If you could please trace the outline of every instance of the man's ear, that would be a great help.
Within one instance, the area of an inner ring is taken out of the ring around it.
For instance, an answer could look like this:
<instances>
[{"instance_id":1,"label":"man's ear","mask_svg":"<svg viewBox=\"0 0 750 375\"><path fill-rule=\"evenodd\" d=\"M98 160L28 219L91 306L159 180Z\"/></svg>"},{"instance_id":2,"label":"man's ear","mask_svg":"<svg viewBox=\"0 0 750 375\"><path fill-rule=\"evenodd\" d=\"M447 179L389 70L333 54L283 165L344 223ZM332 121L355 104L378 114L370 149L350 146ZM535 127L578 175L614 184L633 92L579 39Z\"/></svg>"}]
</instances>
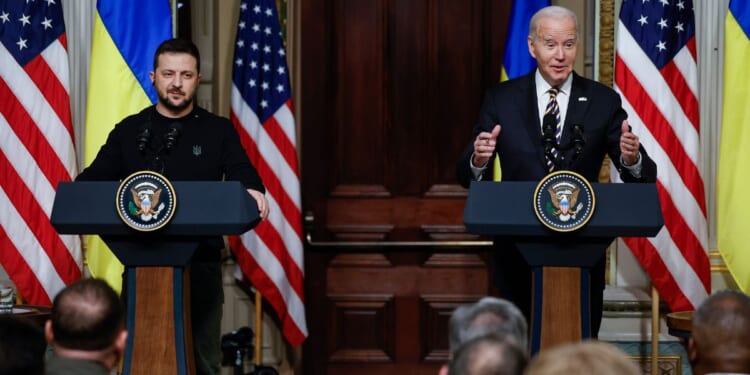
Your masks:
<instances>
[{"instance_id":1,"label":"man's ear","mask_svg":"<svg viewBox=\"0 0 750 375\"><path fill-rule=\"evenodd\" d=\"M536 59L535 53L533 45L534 42L532 38L530 37L531 36L527 37L527 42L529 54L535 59Z\"/></svg>"},{"instance_id":2,"label":"man's ear","mask_svg":"<svg viewBox=\"0 0 750 375\"><path fill-rule=\"evenodd\" d=\"M54 336L52 328L52 324L51 320L47 320L45 324L44 332L45 334L45 338L48 344L52 344L54 340Z\"/></svg>"},{"instance_id":3,"label":"man's ear","mask_svg":"<svg viewBox=\"0 0 750 375\"><path fill-rule=\"evenodd\" d=\"M156 85L155 84L155 73L156 72L152 71L148 73L150 74L149 75L151 82L152 86Z\"/></svg>"},{"instance_id":4,"label":"man's ear","mask_svg":"<svg viewBox=\"0 0 750 375\"><path fill-rule=\"evenodd\" d=\"M449 368L448 364L444 364L440 369L439 371L439 375L448 375L449 373Z\"/></svg>"},{"instance_id":5,"label":"man's ear","mask_svg":"<svg viewBox=\"0 0 750 375\"><path fill-rule=\"evenodd\" d=\"M125 351L127 340L128 334L127 330L123 329L117 337L114 344L115 348L121 356Z\"/></svg>"}]
</instances>

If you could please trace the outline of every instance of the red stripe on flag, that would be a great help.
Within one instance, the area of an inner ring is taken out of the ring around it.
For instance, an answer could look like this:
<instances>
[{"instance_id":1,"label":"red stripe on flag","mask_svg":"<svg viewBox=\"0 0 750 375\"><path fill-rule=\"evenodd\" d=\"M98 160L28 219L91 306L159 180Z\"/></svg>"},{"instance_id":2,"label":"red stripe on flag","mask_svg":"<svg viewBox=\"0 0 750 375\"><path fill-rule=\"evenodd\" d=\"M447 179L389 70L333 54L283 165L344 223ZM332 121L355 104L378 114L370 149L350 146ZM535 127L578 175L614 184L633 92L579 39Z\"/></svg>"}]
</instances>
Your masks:
<instances>
[{"instance_id":1,"label":"red stripe on flag","mask_svg":"<svg viewBox=\"0 0 750 375\"><path fill-rule=\"evenodd\" d=\"M43 306L50 306L53 297L49 296L36 276L35 272L31 268L10 239L8 234L0 224L0 246L3 250L0 253L0 262L6 269L9 273L12 272L13 280L21 296L30 303Z\"/></svg>"},{"instance_id":2,"label":"red stripe on flag","mask_svg":"<svg viewBox=\"0 0 750 375\"><path fill-rule=\"evenodd\" d=\"M70 181L71 177L64 165L54 150L47 141L47 137L42 133L23 105L19 102L17 98L7 85L5 81L0 78L0 96L4 98L0 103L0 111L4 116L16 135L24 145L27 150L34 158L39 168L48 180L55 189L58 181Z\"/></svg>"},{"instance_id":3,"label":"red stripe on flag","mask_svg":"<svg viewBox=\"0 0 750 375\"><path fill-rule=\"evenodd\" d=\"M279 316L282 324L282 330L287 340L294 346L301 344L304 340L306 336L297 326L292 317L288 312L287 306L278 289L247 249L239 242L239 237L233 236L234 242L231 247L238 249L235 253L239 264L244 274L248 276L252 283L257 289L262 291L263 296L267 299Z\"/></svg>"},{"instance_id":4,"label":"red stripe on flag","mask_svg":"<svg viewBox=\"0 0 750 375\"><path fill-rule=\"evenodd\" d=\"M304 296L304 278L303 273L287 250L283 239L279 234L276 227L266 220L258 224L254 230L260 239L265 243L267 248L275 255L280 264L284 265L285 274L297 296Z\"/></svg>"},{"instance_id":5,"label":"red stripe on flag","mask_svg":"<svg viewBox=\"0 0 750 375\"><path fill-rule=\"evenodd\" d=\"M297 157L295 145L291 142L284 131L281 127L276 118L272 116L263 125L263 127L274 143L284 159L295 174L296 178L299 179Z\"/></svg>"},{"instance_id":6,"label":"red stripe on flag","mask_svg":"<svg viewBox=\"0 0 750 375\"><path fill-rule=\"evenodd\" d=\"M657 181L657 187L664 220L665 226L676 246L680 249L682 254L685 259L692 267L697 275L706 286L710 280L710 272L706 272L711 268L708 259L705 255L705 250L693 231L678 210L671 196L661 182Z\"/></svg>"},{"instance_id":7,"label":"red stripe on flag","mask_svg":"<svg viewBox=\"0 0 750 375\"><path fill-rule=\"evenodd\" d=\"M706 217L706 211L703 184L694 184L689 182L702 180L698 169L686 153L671 125L663 116L659 109L652 100L650 95L634 77L618 53L616 61L615 81L622 93L636 110L643 121L648 127L651 133L664 150L677 170L702 211L703 216Z\"/></svg>"},{"instance_id":8,"label":"red stripe on flag","mask_svg":"<svg viewBox=\"0 0 750 375\"><path fill-rule=\"evenodd\" d=\"M653 283L658 286L657 289L664 300L673 311L685 311L694 309L691 303L682 291L671 273L658 254L652 243L645 238L623 238L624 241L641 263L644 268L648 271Z\"/></svg>"},{"instance_id":9,"label":"red stripe on flag","mask_svg":"<svg viewBox=\"0 0 750 375\"><path fill-rule=\"evenodd\" d=\"M38 55L27 64L24 69L31 79L36 85L39 92L43 95L67 130L71 139L74 139L71 122L70 103L68 94L65 88L57 78L52 70L44 59L42 55Z\"/></svg>"},{"instance_id":10,"label":"red stripe on flag","mask_svg":"<svg viewBox=\"0 0 750 375\"><path fill-rule=\"evenodd\" d=\"M683 75L682 75L674 61L671 61L667 64L661 70L662 75L681 106L690 123L698 134L700 131L698 125L700 121L698 114L698 102L697 98L692 92Z\"/></svg>"},{"instance_id":11,"label":"red stripe on flag","mask_svg":"<svg viewBox=\"0 0 750 375\"><path fill-rule=\"evenodd\" d=\"M61 279L67 284L79 279L81 275L76 262L68 251L66 245L61 241L60 236L52 226L47 215L27 187L26 183L9 162L4 152L0 152L0 168L1 172L0 185L28 227L34 234L42 249L51 261Z\"/></svg>"},{"instance_id":12,"label":"red stripe on flag","mask_svg":"<svg viewBox=\"0 0 750 375\"><path fill-rule=\"evenodd\" d=\"M657 187L665 223L665 227L669 232L673 242L677 245L686 261L690 264L696 274L701 280L704 286L710 284L710 264L700 240L696 235L694 231L685 220L676 207L672 197L662 184L661 182L657 182Z\"/></svg>"},{"instance_id":13,"label":"red stripe on flag","mask_svg":"<svg viewBox=\"0 0 750 375\"><path fill-rule=\"evenodd\" d=\"M696 38L694 37L688 41L687 45L686 45L691 54L693 60L697 63Z\"/></svg>"},{"instance_id":14,"label":"red stripe on flag","mask_svg":"<svg viewBox=\"0 0 750 375\"><path fill-rule=\"evenodd\" d=\"M292 226L299 238L302 238L301 221L301 212L283 187L277 175L258 151L258 148L254 140L243 127L241 123L233 111L230 111L230 117L240 136L241 143L247 152L250 159L256 168L266 188L268 194L274 197L288 223Z\"/></svg>"}]
</instances>

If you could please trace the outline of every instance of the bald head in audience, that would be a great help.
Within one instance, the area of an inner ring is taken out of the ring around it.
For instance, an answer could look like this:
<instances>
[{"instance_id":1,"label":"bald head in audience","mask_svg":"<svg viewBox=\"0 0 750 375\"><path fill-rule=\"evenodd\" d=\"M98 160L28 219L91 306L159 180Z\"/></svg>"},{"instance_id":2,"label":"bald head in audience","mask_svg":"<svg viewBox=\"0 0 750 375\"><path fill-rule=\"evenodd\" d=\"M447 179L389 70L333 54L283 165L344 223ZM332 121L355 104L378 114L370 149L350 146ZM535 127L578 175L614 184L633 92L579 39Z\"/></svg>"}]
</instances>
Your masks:
<instances>
[{"instance_id":1,"label":"bald head in audience","mask_svg":"<svg viewBox=\"0 0 750 375\"><path fill-rule=\"evenodd\" d=\"M712 295L702 304L695 313L692 320L692 334L688 344L688 355L695 375L701 375L711 373L743 373L750 374L750 297L738 291L726 290Z\"/></svg>"}]
</instances>

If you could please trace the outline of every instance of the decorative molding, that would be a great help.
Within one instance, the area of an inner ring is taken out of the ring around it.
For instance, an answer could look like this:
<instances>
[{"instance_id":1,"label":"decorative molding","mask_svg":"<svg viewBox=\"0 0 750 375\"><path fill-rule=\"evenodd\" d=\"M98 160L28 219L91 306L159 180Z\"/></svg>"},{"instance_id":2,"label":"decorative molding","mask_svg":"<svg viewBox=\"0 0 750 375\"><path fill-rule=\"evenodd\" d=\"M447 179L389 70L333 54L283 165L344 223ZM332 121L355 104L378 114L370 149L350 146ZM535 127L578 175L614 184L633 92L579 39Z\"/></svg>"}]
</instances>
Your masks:
<instances>
[{"instance_id":1,"label":"decorative molding","mask_svg":"<svg viewBox=\"0 0 750 375\"><path fill-rule=\"evenodd\" d=\"M472 303L483 297L479 295L474 296L466 295L420 295L420 329L422 340L421 357L423 362L430 363L446 363L449 359L449 341L446 333L449 332L449 321L453 312L459 305Z\"/></svg>"},{"instance_id":2,"label":"decorative molding","mask_svg":"<svg viewBox=\"0 0 750 375\"><path fill-rule=\"evenodd\" d=\"M383 185L369 185L347 184L345 185L337 185L330 193L331 197L346 198L350 198L354 197L359 198L385 198L393 196Z\"/></svg>"},{"instance_id":3,"label":"decorative molding","mask_svg":"<svg viewBox=\"0 0 750 375\"><path fill-rule=\"evenodd\" d=\"M468 233L464 225L421 225L421 229L431 240L448 241L467 241L480 239L479 235Z\"/></svg>"},{"instance_id":4,"label":"decorative molding","mask_svg":"<svg viewBox=\"0 0 750 375\"><path fill-rule=\"evenodd\" d=\"M327 230L331 232L335 237L336 239L344 241L360 241L364 240L373 241L378 241L385 240L389 234L393 231L394 226L390 224L354 224L352 225L331 225L327 226Z\"/></svg>"},{"instance_id":5,"label":"decorative molding","mask_svg":"<svg viewBox=\"0 0 750 375\"><path fill-rule=\"evenodd\" d=\"M663 356L659 355L657 358L658 364L658 375L682 375L682 358L678 355L667 355ZM643 374L650 374L651 370L651 366L652 356L628 356L635 361Z\"/></svg>"},{"instance_id":6,"label":"decorative molding","mask_svg":"<svg viewBox=\"0 0 750 375\"><path fill-rule=\"evenodd\" d=\"M437 198L440 197L448 197L452 198L459 197L466 197L468 193L468 190L459 185L453 184L436 184L431 186L430 186L426 193L425 192L425 197Z\"/></svg>"},{"instance_id":7,"label":"decorative molding","mask_svg":"<svg viewBox=\"0 0 750 375\"><path fill-rule=\"evenodd\" d=\"M394 296L390 294L358 294L336 295L332 294L328 296L330 308L329 325L330 362L334 363L379 362L393 362L395 346L395 315Z\"/></svg>"},{"instance_id":8,"label":"decorative molding","mask_svg":"<svg viewBox=\"0 0 750 375\"><path fill-rule=\"evenodd\" d=\"M436 253L431 255L424 263L424 266L436 268L443 267L473 267L487 269L488 265L482 259L482 258L475 254L465 253Z\"/></svg>"},{"instance_id":9,"label":"decorative molding","mask_svg":"<svg viewBox=\"0 0 750 375\"><path fill-rule=\"evenodd\" d=\"M613 86L614 69L615 21L616 21L614 0L600 0L599 38L599 81L611 87Z\"/></svg>"},{"instance_id":10,"label":"decorative molding","mask_svg":"<svg viewBox=\"0 0 750 375\"><path fill-rule=\"evenodd\" d=\"M335 256L329 263L329 267L392 267L393 265L388 258L383 255L378 253L370 254L340 253Z\"/></svg>"}]
</instances>

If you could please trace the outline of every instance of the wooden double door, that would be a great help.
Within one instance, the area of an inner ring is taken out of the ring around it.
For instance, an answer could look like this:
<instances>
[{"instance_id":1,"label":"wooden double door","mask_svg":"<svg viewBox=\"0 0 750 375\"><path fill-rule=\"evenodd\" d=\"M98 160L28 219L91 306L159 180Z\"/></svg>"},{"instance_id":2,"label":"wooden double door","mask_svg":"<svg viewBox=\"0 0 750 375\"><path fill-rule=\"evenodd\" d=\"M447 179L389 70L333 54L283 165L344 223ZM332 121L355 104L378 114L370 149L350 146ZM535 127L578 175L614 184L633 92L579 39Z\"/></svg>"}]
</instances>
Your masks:
<instances>
[{"instance_id":1,"label":"wooden double door","mask_svg":"<svg viewBox=\"0 0 750 375\"><path fill-rule=\"evenodd\" d=\"M301 156L303 205L310 240L305 246L306 301L309 337L304 346L304 374L434 374L448 358L448 320L454 307L492 293L487 262L490 248L476 241L486 240L466 233L461 221L466 191L456 183L455 164L470 138L485 89L498 80L511 1L499 0L306 0L302 2Z\"/></svg>"}]
</instances>

